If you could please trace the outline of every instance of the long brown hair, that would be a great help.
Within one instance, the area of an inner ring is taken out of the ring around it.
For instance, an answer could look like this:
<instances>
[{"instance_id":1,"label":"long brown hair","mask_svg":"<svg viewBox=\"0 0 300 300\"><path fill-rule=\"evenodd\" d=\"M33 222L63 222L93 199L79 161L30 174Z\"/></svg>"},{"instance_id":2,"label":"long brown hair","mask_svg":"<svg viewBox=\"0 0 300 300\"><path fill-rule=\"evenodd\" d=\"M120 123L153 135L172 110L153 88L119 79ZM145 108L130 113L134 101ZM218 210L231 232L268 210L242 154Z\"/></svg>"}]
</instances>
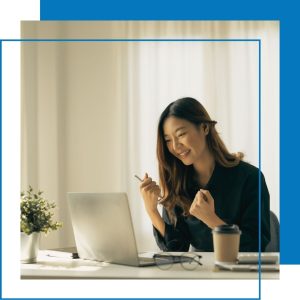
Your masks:
<instances>
[{"instance_id":1,"label":"long brown hair","mask_svg":"<svg viewBox=\"0 0 300 300\"><path fill-rule=\"evenodd\" d=\"M193 98L185 97L170 103L162 113L160 117L158 125L157 144L157 155L159 167L159 178L163 196L161 202L166 209L170 220L172 224L176 224L176 216L174 210L175 206L179 206L182 210L185 216L189 215L189 209L193 195L190 194L190 186L194 179L195 172L192 165L186 166L177 158L170 153L167 147L164 137L163 126L166 119L171 116L189 121L198 127L201 124L205 124L210 127L206 139L207 145L209 150L213 155L216 162L225 167L233 167L237 165L243 157L242 153L235 154L229 153L226 147L215 128L216 121L212 121L206 110L200 102Z\"/></svg>"}]
</instances>

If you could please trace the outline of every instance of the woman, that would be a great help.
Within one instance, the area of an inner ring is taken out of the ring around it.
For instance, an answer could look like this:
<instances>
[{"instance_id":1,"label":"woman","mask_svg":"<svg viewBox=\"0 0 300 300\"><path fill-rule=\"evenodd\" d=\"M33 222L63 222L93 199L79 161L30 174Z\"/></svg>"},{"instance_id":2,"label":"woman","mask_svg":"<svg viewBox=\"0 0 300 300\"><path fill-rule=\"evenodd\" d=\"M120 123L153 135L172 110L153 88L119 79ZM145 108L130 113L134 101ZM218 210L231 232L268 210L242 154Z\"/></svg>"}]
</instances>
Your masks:
<instances>
[{"instance_id":1,"label":"woman","mask_svg":"<svg viewBox=\"0 0 300 300\"><path fill-rule=\"evenodd\" d=\"M242 153L230 154L215 129L216 122L212 120L203 106L196 100L192 98L182 98L168 105L161 115L158 126L157 147L157 153L159 168L160 186L146 174L140 187L146 210L153 224L155 237L158 245L163 251L188 251L191 244L197 251L213 251L213 247L211 230L215 227L222 224L237 224L242 232L240 243L240 251L259 251L258 197L259 183L261 177L261 248L263 252L270 239L269 210L269 193L262 173L255 167L242 160ZM161 217L157 207L159 203L163 205L163 212Z\"/></svg>"}]
</instances>

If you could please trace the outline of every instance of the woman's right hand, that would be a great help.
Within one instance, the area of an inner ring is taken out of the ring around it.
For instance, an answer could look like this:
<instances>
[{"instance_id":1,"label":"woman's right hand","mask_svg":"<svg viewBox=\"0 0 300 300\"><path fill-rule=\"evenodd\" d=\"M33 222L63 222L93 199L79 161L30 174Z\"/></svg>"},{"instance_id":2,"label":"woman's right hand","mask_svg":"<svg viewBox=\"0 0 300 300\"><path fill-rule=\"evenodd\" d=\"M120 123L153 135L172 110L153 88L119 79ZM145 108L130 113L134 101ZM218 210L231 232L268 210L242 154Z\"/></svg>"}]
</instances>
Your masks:
<instances>
[{"instance_id":1,"label":"woman's right hand","mask_svg":"<svg viewBox=\"0 0 300 300\"><path fill-rule=\"evenodd\" d=\"M140 191L142 196L144 200L145 207L148 213L158 212L157 211L157 206L161 191L160 187L157 185L155 181L154 182L150 176L149 178L147 173L146 173L140 186Z\"/></svg>"}]
</instances>

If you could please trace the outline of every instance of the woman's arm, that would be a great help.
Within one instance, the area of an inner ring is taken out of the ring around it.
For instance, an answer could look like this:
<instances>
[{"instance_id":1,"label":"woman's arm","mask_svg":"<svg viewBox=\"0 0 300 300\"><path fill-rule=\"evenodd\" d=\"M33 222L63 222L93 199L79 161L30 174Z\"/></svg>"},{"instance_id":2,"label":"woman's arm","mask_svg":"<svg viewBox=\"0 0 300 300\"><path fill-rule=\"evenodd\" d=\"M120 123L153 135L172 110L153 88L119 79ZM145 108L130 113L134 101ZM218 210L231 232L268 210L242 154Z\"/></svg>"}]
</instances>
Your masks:
<instances>
[{"instance_id":1,"label":"woman's arm","mask_svg":"<svg viewBox=\"0 0 300 300\"><path fill-rule=\"evenodd\" d=\"M155 181L154 182L150 176L149 178L147 172L140 186L140 191L143 198L146 211L153 225L159 232L163 237L165 233L165 224L157 209L159 199L161 191L159 186L157 185Z\"/></svg>"},{"instance_id":2,"label":"woman's arm","mask_svg":"<svg viewBox=\"0 0 300 300\"><path fill-rule=\"evenodd\" d=\"M161 250L166 251L180 251L184 252L189 251L190 241L190 235L188 227L184 220L181 210L177 208L175 211L177 216L177 220L176 225L171 224L167 212L165 208L163 208L162 215L163 220L165 225L165 233L163 237L158 230L153 226L153 231L157 244Z\"/></svg>"},{"instance_id":3,"label":"woman's arm","mask_svg":"<svg viewBox=\"0 0 300 300\"><path fill-rule=\"evenodd\" d=\"M156 211L154 211L148 212L148 214L154 227L155 227L163 238L165 235L165 223L160 214L158 210L156 208Z\"/></svg>"},{"instance_id":4,"label":"woman's arm","mask_svg":"<svg viewBox=\"0 0 300 300\"><path fill-rule=\"evenodd\" d=\"M161 193L160 188L146 173L143 181L140 186L140 191L144 201L145 208L150 219L153 225L155 238L158 245L163 251L188 251L190 243L189 232L187 226L182 217L180 213L177 215L177 219L176 226L171 225L165 209L163 209L163 217L161 217L157 207L159 198Z\"/></svg>"}]
</instances>

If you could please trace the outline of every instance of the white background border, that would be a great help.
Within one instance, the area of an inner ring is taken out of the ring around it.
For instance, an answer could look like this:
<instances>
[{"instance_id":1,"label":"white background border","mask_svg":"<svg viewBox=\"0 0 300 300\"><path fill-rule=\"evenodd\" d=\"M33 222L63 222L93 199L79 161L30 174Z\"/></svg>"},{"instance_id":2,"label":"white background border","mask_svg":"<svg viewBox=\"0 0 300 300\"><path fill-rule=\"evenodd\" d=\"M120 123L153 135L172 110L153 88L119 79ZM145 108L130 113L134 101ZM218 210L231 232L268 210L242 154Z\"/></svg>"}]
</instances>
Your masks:
<instances>
[{"instance_id":1,"label":"white background border","mask_svg":"<svg viewBox=\"0 0 300 300\"><path fill-rule=\"evenodd\" d=\"M2 84L3 92L2 104L3 108L2 119L3 128L2 137L3 148L2 157L3 166L2 175L2 205L3 209L2 218L2 261L3 265L2 274L2 297L8 298L25 297L99 297L203 297L224 297L228 296L235 297L243 295L247 297L254 297L259 294L253 295L249 294L249 285L258 285L256 280L250 281L240 280L236 281L208 280L98 280L72 280L39 280L37 285L36 280L20 280L19 247L19 228L18 215L19 211L20 149L20 46L18 42L8 43L3 44L3 54L5 58L3 62ZM36 0L7 0L0 3L0 39L20 39L20 20L39 20L40 2ZM300 271L300 265L282 265L280 273L280 280L262 280L262 300L284 299L288 294L294 296L299 295L298 286ZM234 289L228 288L233 283Z\"/></svg>"}]
</instances>

